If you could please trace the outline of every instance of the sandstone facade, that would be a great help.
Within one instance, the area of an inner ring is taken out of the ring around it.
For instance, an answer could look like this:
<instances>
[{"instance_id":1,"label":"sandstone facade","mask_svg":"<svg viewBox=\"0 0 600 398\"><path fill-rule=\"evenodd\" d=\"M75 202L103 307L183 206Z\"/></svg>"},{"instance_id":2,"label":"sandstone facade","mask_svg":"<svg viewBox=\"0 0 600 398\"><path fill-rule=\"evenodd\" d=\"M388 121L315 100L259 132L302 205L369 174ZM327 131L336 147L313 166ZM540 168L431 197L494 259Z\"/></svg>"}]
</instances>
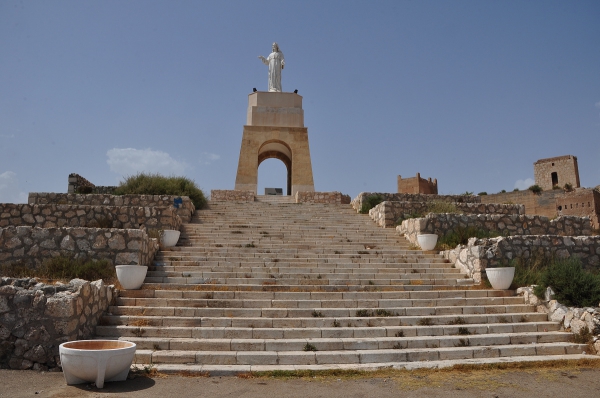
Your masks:
<instances>
[{"instance_id":1,"label":"sandstone facade","mask_svg":"<svg viewBox=\"0 0 600 398\"><path fill-rule=\"evenodd\" d=\"M416 177L408 178L403 178L398 174L397 181L397 193L422 194L433 194L437 195L438 193L437 179L431 180L433 179L429 178L427 180L420 177L420 173L416 173Z\"/></svg>"},{"instance_id":2,"label":"sandstone facade","mask_svg":"<svg viewBox=\"0 0 600 398\"><path fill-rule=\"evenodd\" d=\"M573 188L579 188L580 184L578 168L577 157L570 155L556 157L537 160L534 164L534 176L536 185L540 186L544 190L551 190L556 186L563 188L566 183L571 184Z\"/></svg>"},{"instance_id":3,"label":"sandstone facade","mask_svg":"<svg viewBox=\"0 0 600 398\"><path fill-rule=\"evenodd\" d=\"M2 277L0 281L0 368L46 370L60 370L59 345L64 342L92 337L99 319L111 303L114 296L114 285L106 286L102 280L92 282L76 279L67 284L46 285L35 279L24 278L18 279Z\"/></svg>"}]
</instances>

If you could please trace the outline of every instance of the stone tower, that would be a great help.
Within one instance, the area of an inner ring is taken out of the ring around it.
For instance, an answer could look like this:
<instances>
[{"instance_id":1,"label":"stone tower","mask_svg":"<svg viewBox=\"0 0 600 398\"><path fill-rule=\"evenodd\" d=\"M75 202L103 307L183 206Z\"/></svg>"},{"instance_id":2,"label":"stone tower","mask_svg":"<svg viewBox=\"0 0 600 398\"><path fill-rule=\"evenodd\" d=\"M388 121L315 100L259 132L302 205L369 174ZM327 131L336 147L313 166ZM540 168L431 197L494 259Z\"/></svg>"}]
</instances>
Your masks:
<instances>
[{"instance_id":1,"label":"stone tower","mask_svg":"<svg viewBox=\"0 0 600 398\"><path fill-rule=\"evenodd\" d=\"M271 158L279 159L284 163L287 169L287 195L294 195L299 191L314 191L314 185L308 138L308 131L304 124L304 115L302 107L302 96L295 93L279 92L264 92L258 91L248 95L247 123L244 127L235 185L236 190L252 191L257 194L258 168L262 161Z\"/></svg>"},{"instance_id":2,"label":"stone tower","mask_svg":"<svg viewBox=\"0 0 600 398\"><path fill-rule=\"evenodd\" d=\"M580 184L578 168L577 157L570 155L566 155L564 156L542 159L539 160L534 163L534 176L536 185L540 186L544 190L550 190L556 186L563 188L567 183L572 185L573 188L579 188Z\"/></svg>"}]
</instances>

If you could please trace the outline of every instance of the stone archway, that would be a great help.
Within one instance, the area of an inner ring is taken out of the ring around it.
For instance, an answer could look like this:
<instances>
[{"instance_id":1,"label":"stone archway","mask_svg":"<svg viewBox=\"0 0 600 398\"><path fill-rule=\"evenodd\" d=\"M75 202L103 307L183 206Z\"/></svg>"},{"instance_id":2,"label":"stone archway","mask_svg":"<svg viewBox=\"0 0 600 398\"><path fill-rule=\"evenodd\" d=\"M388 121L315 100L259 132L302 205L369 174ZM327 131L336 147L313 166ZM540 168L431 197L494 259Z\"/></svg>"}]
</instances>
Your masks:
<instances>
[{"instance_id":1,"label":"stone archway","mask_svg":"<svg viewBox=\"0 0 600 398\"><path fill-rule=\"evenodd\" d=\"M277 158L285 164L288 172L288 178L287 195L294 195L300 191L314 191L314 186L308 139L308 131L303 122L302 97L294 93L268 92L256 92L249 95L249 101L247 123L244 128L235 186L236 190L252 191L257 195L258 167L261 162L269 158Z\"/></svg>"},{"instance_id":2,"label":"stone archway","mask_svg":"<svg viewBox=\"0 0 600 398\"><path fill-rule=\"evenodd\" d=\"M263 145L259 148L258 159L258 168L264 160L275 158L283 162L286 167L287 172L287 176L286 183L287 181L286 195L291 195L292 189L292 152L288 145L284 142L277 140L271 140L261 144Z\"/></svg>"}]
</instances>

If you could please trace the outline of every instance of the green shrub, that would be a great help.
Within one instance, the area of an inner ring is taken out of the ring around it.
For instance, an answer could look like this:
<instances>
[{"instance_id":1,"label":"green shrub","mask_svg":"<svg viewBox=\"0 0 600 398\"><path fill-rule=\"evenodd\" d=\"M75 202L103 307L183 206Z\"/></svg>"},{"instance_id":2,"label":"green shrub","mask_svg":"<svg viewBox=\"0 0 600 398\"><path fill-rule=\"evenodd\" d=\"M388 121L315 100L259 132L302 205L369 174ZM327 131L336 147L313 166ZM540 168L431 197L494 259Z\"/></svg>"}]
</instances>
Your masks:
<instances>
[{"instance_id":1,"label":"green shrub","mask_svg":"<svg viewBox=\"0 0 600 398\"><path fill-rule=\"evenodd\" d=\"M115 268L109 260L96 260L76 259L65 256L58 256L45 261L42 266L36 269L30 268L23 265L2 265L1 270L2 276L18 277L37 277L42 279L68 281L75 278L78 278L91 281L101 279L112 283L116 277Z\"/></svg>"},{"instance_id":2,"label":"green shrub","mask_svg":"<svg viewBox=\"0 0 600 398\"><path fill-rule=\"evenodd\" d=\"M541 279L542 273L547 267L549 260L542 255L533 254L528 258L518 258L511 260L508 264L500 266L515 266L515 274L511 285L511 289L533 285L537 285Z\"/></svg>"},{"instance_id":3,"label":"green shrub","mask_svg":"<svg viewBox=\"0 0 600 398\"><path fill-rule=\"evenodd\" d=\"M480 196L484 196L488 195L487 192L483 191L484 192L480 192L476 195Z\"/></svg>"},{"instance_id":4,"label":"green shrub","mask_svg":"<svg viewBox=\"0 0 600 398\"><path fill-rule=\"evenodd\" d=\"M513 192L517 192L520 191L519 188L515 188L514 187Z\"/></svg>"},{"instance_id":5,"label":"green shrub","mask_svg":"<svg viewBox=\"0 0 600 398\"><path fill-rule=\"evenodd\" d=\"M429 203L426 209L425 213L433 213L437 214L448 213L458 213L459 211L454 203L438 201L434 201Z\"/></svg>"},{"instance_id":6,"label":"green shrub","mask_svg":"<svg viewBox=\"0 0 600 398\"><path fill-rule=\"evenodd\" d=\"M572 184L568 183L565 183L564 188L565 191L570 192L573 190Z\"/></svg>"},{"instance_id":7,"label":"green shrub","mask_svg":"<svg viewBox=\"0 0 600 398\"><path fill-rule=\"evenodd\" d=\"M375 194L374 195L370 195L366 197L363 203L359 212L362 214L368 214L370 209L371 209L376 206L382 202L383 202L383 198L381 195Z\"/></svg>"},{"instance_id":8,"label":"green shrub","mask_svg":"<svg viewBox=\"0 0 600 398\"><path fill-rule=\"evenodd\" d=\"M502 193L506 193L506 190L503 189L499 192Z\"/></svg>"},{"instance_id":9,"label":"green shrub","mask_svg":"<svg viewBox=\"0 0 600 398\"><path fill-rule=\"evenodd\" d=\"M169 195L188 196L198 210L202 208L206 205L206 199L202 190L197 187L194 181L185 177L166 177L159 174L153 174L139 173L136 175L127 177L124 182L121 182L113 194L118 195L134 194L157 195Z\"/></svg>"},{"instance_id":10,"label":"green shrub","mask_svg":"<svg viewBox=\"0 0 600 398\"><path fill-rule=\"evenodd\" d=\"M543 295L547 287L551 287L555 294L554 298L562 304L569 306L585 307L590 306L597 306L600 301L600 275L584 270L581 263L580 259L571 257L571 258L552 261L542 273L538 286L535 291L535 295Z\"/></svg>"},{"instance_id":11,"label":"green shrub","mask_svg":"<svg viewBox=\"0 0 600 398\"><path fill-rule=\"evenodd\" d=\"M494 231L485 230L474 227L457 227L456 229L439 238L435 248L438 250L449 250L454 248L458 245L465 245L468 243L468 239L474 237L479 239L496 237L500 234Z\"/></svg>"},{"instance_id":12,"label":"green shrub","mask_svg":"<svg viewBox=\"0 0 600 398\"><path fill-rule=\"evenodd\" d=\"M535 184L537 185L533 185L528 188L531 191L535 194L539 194L542 192L542 188L539 185Z\"/></svg>"}]
</instances>

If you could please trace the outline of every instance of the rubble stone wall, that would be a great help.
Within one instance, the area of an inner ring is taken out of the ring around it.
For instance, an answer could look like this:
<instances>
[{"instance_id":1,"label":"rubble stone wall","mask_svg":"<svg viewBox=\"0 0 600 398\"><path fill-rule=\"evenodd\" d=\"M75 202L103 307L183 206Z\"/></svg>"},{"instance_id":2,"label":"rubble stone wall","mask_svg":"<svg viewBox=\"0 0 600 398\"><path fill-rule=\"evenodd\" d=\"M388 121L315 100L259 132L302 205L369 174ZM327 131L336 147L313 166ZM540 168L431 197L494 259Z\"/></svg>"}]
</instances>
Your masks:
<instances>
[{"instance_id":1,"label":"rubble stone wall","mask_svg":"<svg viewBox=\"0 0 600 398\"><path fill-rule=\"evenodd\" d=\"M46 370L60 370L59 345L64 342L92 337L95 333L95 329L102 314L112 302L115 293L113 285L106 286L102 280L92 282L76 279L67 284L46 285L35 279L24 278L20 279L2 277L0 281L0 368Z\"/></svg>"},{"instance_id":2,"label":"rubble stone wall","mask_svg":"<svg viewBox=\"0 0 600 398\"><path fill-rule=\"evenodd\" d=\"M296 203L313 203L336 204L350 204L350 199L349 195L345 195L339 192L335 191L333 192L297 192L295 196Z\"/></svg>"},{"instance_id":3,"label":"rubble stone wall","mask_svg":"<svg viewBox=\"0 0 600 398\"><path fill-rule=\"evenodd\" d=\"M454 231L459 227L473 227L498 233L502 236L529 235L549 235L574 236L589 235L591 231L590 219L586 217L565 216L550 220L545 216L517 215L480 214L475 215L459 214L429 214L422 218L408 219L396 228L398 232L404 235L412 244L417 244L417 234L436 234L440 237Z\"/></svg>"},{"instance_id":4,"label":"rubble stone wall","mask_svg":"<svg viewBox=\"0 0 600 398\"><path fill-rule=\"evenodd\" d=\"M0 227L13 226L27 226L47 228L60 227L94 227L132 229L143 227L150 229L162 229L179 230L182 222L174 207L143 207L67 205L48 204L40 205L16 204L0 204Z\"/></svg>"},{"instance_id":5,"label":"rubble stone wall","mask_svg":"<svg viewBox=\"0 0 600 398\"><path fill-rule=\"evenodd\" d=\"M67 256L79 258L108 259L113 265L129 264L150 265L159 247L156 239L149 238L145 230L135 229L112 229L71 227L55 228L42 228L26 226L0 228L0 264L21 264L32 268L36 268L42 265L45 259L60 256Z\"/></svg>"},{"instance_id":6,"label":"rubble stone wall","mask_svg":"<svg viewBox=\"0 0 600 398\"><path fill-rule=\"evenodd\" d=\"M428 203L422 202L395 202L385 201L376 206L369 211L370 216L380 227L392 227L396 225L397 220L401 217L406 217L415 213L426 214L428 209ZM520 215L525 214L525 209L523 205L495 204L467 203L453 203L459 213L468 214L491 214Z\"/></svg>"},{"instance_id":7,"label":"rubble stone wall","mask_svg":"<svg viewBox=\"0 0 600 398\"><path fill-rule=\"evenodd\" d=\"M47 193L30 193L28 201L29 205L38 204L80 205L91 206L137 207L167 207L174 206L181 220L186 223L190 221L195 211L195 207L190 198L186 196L164 195L127 195L81 194ZM181 204L178 203L181 198Z\"/></svg>"},{"instance_id":8,"label":"rubble stone wall","mask_svg":"<svg viewBox=\"0 0 600 398\"><path fill-rule=\"evenodd\" d=\"M118 188L115 186L98 186L92 183L83 177L75 173L71 173L68 178L68 193L77 193L81 189L86 189L90 191L86 193L95 194L111 194Z\"/></svg>"},{"instance_id":9,"label":"rubble stone wall","mask_svg":"<svg viewBox=\"0 0 600 398\"><path fill-rule=\"evenodd\" d=\"M255 198L255 193L252 191L230 190L211 190L211 201L224 201L247 202L254 202Z\"/></svg>"},{"instance_id":10,"label":"rubble stone wall","mask_svg":"<svg viewBox=\"0 0 600 398\"><path fill-rule=\"evenodd\" d=\"M382 197L384 201L407 202L430 202L434 201L447 202L470 203L481 203L481 196L463 195L439 195L419 194L397 193L380 193L362 192L355 198L351 202L352 207L358 212L367 198L372 195L378 195Z\"/></svg>"},{"instance_id":11,"label":"rubble stone wall","mask_svg":"<svg viewBox=\"0 0 600 398\"><path fill-rule=\"evenodd\" d=\"M543 256L549 258L567 258L572 256L580 258L584 268L598 270L600 266L600 236L575 236L539 235L527 235L482 239L471 238L467 245L459 245L455 249L441 252L443 256L477 282L480 282L485 268L506 265L514 258L529 258L533 255Z\"/></svg>"}]
</instances>

